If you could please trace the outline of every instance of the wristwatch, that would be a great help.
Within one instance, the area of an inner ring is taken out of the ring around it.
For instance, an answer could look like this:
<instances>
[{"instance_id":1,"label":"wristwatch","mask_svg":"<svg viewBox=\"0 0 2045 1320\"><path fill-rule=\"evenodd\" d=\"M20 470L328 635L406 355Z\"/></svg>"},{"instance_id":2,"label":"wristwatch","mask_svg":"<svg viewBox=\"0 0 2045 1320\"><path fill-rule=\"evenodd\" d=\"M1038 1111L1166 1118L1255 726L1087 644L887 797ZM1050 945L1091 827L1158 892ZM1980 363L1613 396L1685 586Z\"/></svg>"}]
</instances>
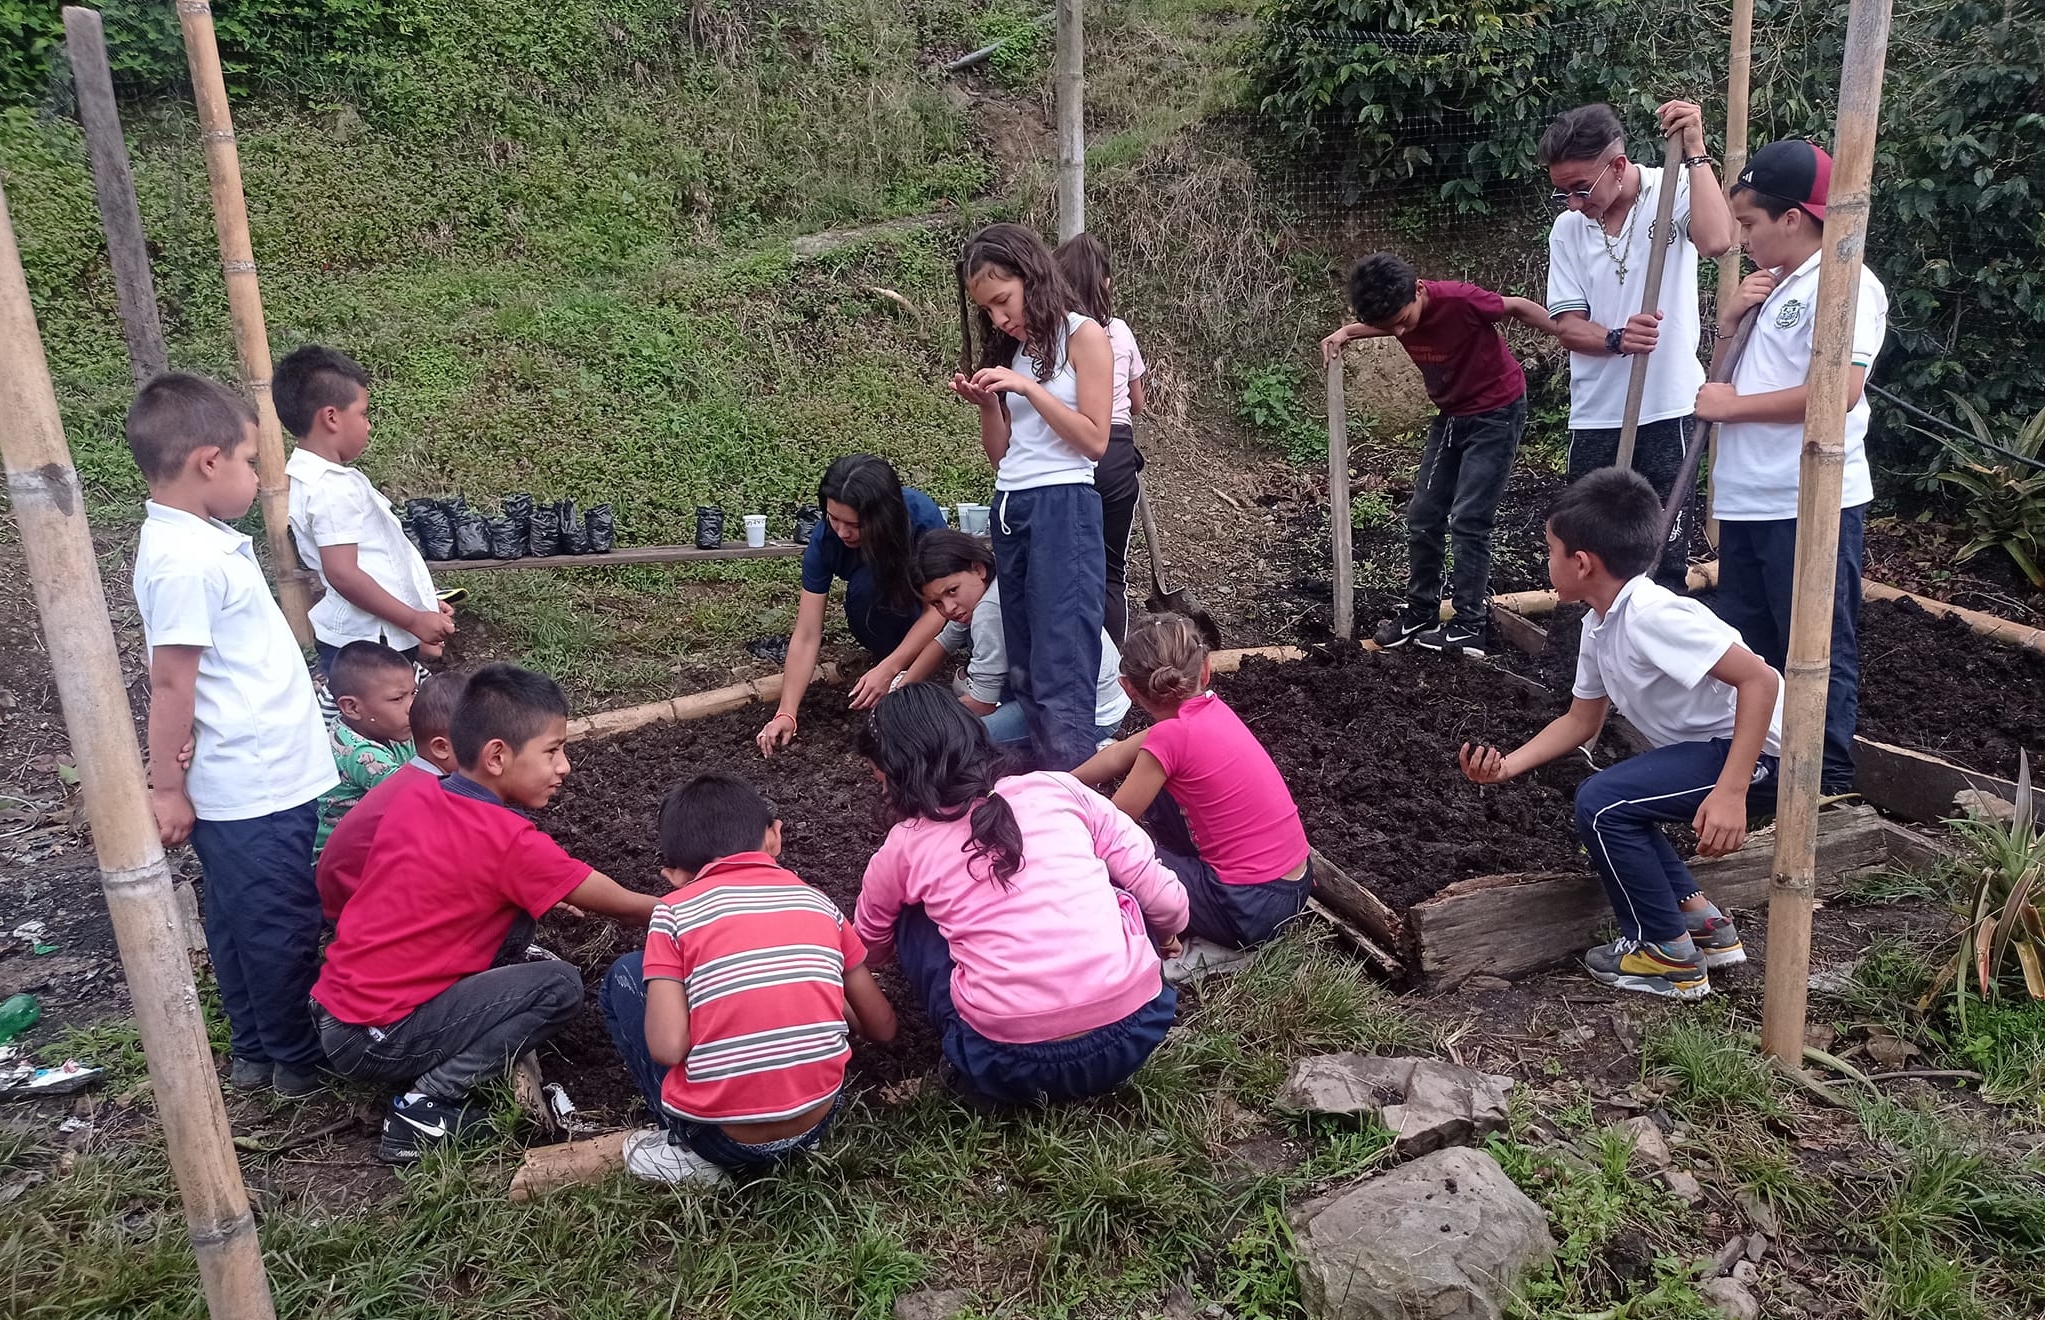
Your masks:
<instances>
[{"instance_id":1,"label":"wristwatch","mask_svg":"<svg viewBox=\"0 0 2045 1320\"><path fill-rule=\"evenodd\" d=\"M1627 355L1622 346L1623 328L1613 328L1608 331L1605 340L1605 345L1609 354L1616 356L1623 356Z\"/></svg>"}]
</instances>

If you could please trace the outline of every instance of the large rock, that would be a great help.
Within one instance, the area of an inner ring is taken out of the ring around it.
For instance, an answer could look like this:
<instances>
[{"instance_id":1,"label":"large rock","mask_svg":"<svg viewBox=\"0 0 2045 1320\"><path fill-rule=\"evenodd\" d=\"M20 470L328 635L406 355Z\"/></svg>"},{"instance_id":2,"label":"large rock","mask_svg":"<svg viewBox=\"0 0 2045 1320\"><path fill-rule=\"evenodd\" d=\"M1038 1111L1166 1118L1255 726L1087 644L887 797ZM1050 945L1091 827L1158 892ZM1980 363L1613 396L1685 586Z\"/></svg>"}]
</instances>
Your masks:
<instances>
[{"instance_id":1,"label":"large rock","mask_svg":"<svg viewBox=\"0 0 2045 1320\"><path fill-rule=\"evenodd\" d=\"M1489 1153L1462 1148L1436 1152L1300 1209L1294 1217L1303 1299L1313 1320L1501 1320L1505 1303L1528 1274L1552 1258L1555 1248L1544 1212L1515 1186Z\"/></svg>"},{"instance_id":2,"label":"large rock","mask_svg":"<svg viewBox=\"0 0 2045 1320\"><path fill-rule=\"evenodd\" d=\"M1395 1135L1395 1152L1406 1157L1476 1140L1505 1126L1511 1077L1480 1072L1432 1059L1375 1056L1350 1053L1314 1056L1296 1061L1276 1100L1280 1106L1300 1111L1373 1119Z\"/></svg>"}]
</instances>

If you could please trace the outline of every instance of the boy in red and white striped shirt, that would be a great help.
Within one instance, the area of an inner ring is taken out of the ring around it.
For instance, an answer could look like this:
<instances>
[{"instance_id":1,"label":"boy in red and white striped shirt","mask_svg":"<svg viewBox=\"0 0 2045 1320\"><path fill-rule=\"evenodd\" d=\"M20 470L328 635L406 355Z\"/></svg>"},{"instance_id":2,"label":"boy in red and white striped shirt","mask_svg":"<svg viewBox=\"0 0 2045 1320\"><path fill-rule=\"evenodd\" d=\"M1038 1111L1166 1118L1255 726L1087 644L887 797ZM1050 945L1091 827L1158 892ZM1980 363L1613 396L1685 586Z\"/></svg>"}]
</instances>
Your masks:
<instances>
[{"instance_id":1,"label":"boy in red and white striped shirt","mask_svg":"<svg viewBox=\"0 0 2045 1320\"><path fill-rule=\"evenodd\" d=\"M868 969L863 944L832 900L778 865L782 827L771 806L745 781L729 774L704 774L670 791L658 820L663 877L677 887L655 908L643 952L622 956L605 976L598 996L610 1035L661 1126L626 1140L628 1167L640 1176L671 1182L720 1180L725 1170L761 1168L821 1142L838 1111L852 1032L886 1043L896 1032L893 1010Z\"/></svg>"}]
</instances>

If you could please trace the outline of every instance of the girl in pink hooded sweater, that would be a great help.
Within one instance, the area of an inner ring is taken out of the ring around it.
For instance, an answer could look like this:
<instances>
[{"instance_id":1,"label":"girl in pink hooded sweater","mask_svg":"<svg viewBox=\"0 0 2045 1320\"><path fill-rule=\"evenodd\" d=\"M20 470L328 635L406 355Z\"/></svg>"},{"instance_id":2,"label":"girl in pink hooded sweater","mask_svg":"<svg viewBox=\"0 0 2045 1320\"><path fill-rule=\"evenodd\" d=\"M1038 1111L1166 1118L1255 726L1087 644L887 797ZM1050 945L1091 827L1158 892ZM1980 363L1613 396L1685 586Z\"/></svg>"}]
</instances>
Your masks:
<instances>
[{"instance_id":1,"label":"girl in pink hooded sweater","mask_svg":"<svg viewBox=\"0 0 2045 1320\"><path fill-rule=\"evenodd\" d=\"M1048 772L1003 776L982 724L941 686L913 683L884 698L860 733L860 752L872 761L895 825L866 870L854 921L874 963L894 953L940 1035L943 1053L970 1094L1002 1104L1101 1095L1127 1081L1162 1040L1175 1015L1176 991L1163 983L1159 951L1174 955L1187 917L1187 895L1136 823L1067 774Z\"/></svg>"}]
</instances>

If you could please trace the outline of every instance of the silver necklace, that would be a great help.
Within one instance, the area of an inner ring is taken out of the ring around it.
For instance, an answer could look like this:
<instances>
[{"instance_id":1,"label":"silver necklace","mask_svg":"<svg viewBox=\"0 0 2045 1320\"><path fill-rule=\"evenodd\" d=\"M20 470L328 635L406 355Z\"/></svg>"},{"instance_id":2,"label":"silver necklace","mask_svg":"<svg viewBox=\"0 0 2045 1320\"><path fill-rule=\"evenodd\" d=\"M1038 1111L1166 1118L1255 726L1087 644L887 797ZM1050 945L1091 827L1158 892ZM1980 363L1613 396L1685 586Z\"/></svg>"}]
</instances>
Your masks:
<instances>
[{"instance_id":1,"label":"silver necklace","mask_svg":"<svg viewBox=\"0 0 2045 1320\"><path fill-rule=\"evenodd\" d=\"M1606 229L1601 219L1594 223L1607 255L1615 267L1618 282L1623 286L1628 273L1627 254L1630 247L1630 238L1644 199L1644 190L1633 199L1620 233L1615 239Z\"/></svg>"}]
</instances>

